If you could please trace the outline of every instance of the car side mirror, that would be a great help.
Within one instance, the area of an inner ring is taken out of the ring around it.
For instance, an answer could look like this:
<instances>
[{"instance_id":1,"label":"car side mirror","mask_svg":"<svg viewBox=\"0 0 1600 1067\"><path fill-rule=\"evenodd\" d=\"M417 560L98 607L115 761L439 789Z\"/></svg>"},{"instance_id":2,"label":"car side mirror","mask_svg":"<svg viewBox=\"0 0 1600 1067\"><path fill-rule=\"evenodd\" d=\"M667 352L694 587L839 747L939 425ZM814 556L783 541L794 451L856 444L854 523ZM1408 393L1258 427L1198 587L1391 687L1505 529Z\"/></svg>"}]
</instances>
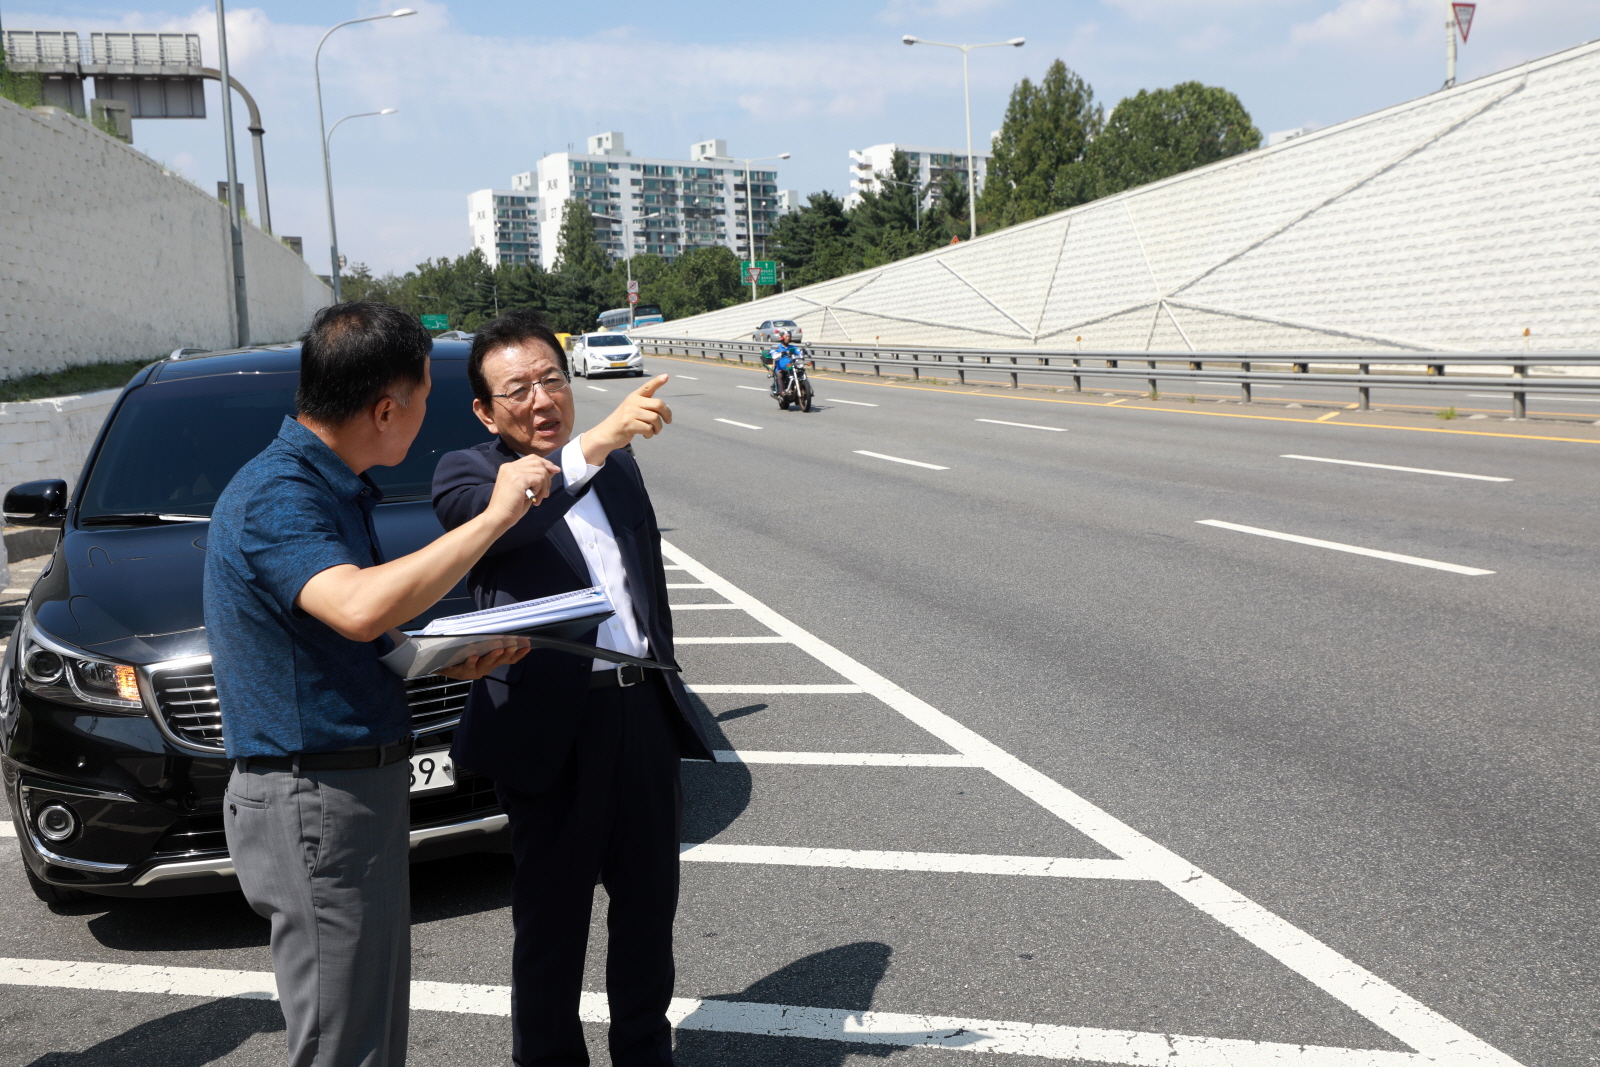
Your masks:
<instances>
[{"instance_id":1,"label":"car side mirror","mask_svg":"<svg viewBox=\"0 0 1600 1067\"><path fill-rule=\"evenodd\" d=\"M64 521L67 503L67 483L59 479L48 479L23 483L15 486L6 493L3 503L4 516L7 523L22 526L60 527Z\"/></svg>"}]
</instances>

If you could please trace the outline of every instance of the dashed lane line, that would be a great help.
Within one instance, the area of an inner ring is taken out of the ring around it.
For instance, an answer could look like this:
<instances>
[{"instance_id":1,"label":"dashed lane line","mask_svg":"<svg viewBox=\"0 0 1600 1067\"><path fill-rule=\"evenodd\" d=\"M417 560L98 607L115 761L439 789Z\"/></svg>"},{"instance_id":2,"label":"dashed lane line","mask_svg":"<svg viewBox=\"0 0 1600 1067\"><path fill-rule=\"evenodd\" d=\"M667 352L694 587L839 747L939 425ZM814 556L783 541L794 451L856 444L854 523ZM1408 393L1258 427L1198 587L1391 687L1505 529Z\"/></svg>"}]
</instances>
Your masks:
<instances>
[{"instance_id":1,"label":"dashed lane line","mask_svg":"<svg viewBox=\"0 0 1600 1067\"><path fill-rule=\"evenodd\" d=\"M667 1016L676 1029L796 1038L902 1048L913 1047L1131 1065L1161 1064L1165 1067L1431 1067L1430 1062L1414 1054L1004 1021L673 997ZM184 996L208 999L277 1000L272 972L0 958L0 985ZM510 986L412 981L411 1010L441 1013L509 1017ZM584 991L578 1011L584 1022L603 1024L610 1022L605 993Z\"/></svg>"},{"instance_id":2,"label":"dashed lane line","mask_svg":"<svg viewBox=\"0 0 1600 1067\"><path fill-rule=\"evenodd\" d=\"M949 467L863 450L854 450L854 453L883 460L934 470L949 470Z\"/></svg>"},{"instance_id":3,"label":"dashed lane line","mask_svg":"<svg viewBox=\"0 0 1600 1067\"><path fill-rule=\"evenodd\" d=\"M1019 876L1142 881L1150 879L1134 865L1122 859L1068 858L762 846L707 843L686 843L680 846L680 858L685 861L895 871L912 871Z\"/></svg>"},{"instance_id":4,"label":"dashed lane line","mask_svg":"<svg viewBox=\"0 0 1600 1067\"><path fill-rule=\"evenodd\" d=\"M679 589L703 589L708 587L703 584L693 583L669 583L665 586L668 590Z\"/></svg>"},{"instance_id":5,"label":"dashed lane line","mask_svg":"<svg viewBox=\"0 0 1600 1067\"><path fill-rule=\"evenodd\" d=\"M786 637L824 665L851 681L983 768L1217 922L1420 1054L1416 1056L1370 1050L1326 1049L1197 1038L1190 1061L1220 1067L1224 1064L1429 1064L1445 1067L1518 1067L1516 1061L1377 976L944 713L794 623L665 540L662 554L713 588L775 634ZM1118 1064L1179 1063L1177 1039L1168 1035L1120 1033L1114 1045L1096 1046L1091 1054L1075 1044L1074 1057Z\"/></svg>"},{"instance_id":6,"label":"dashed lane line","mask_svg":"<svg viewBox=\"0 0 1600 1067\"><path fill-rule=\"evenodd\" d=\"M1402 472L1423 474L1492 482L1510 482L1514 479L1506 477L1490 476L1386 464L1292 454L1283 454L1279 458L1335 464Z\"/></svg>"},{"instance_id":7,"label":"dashed lane line","mask_svg":"<svg viewBox=\"0 0 1600 1067\"><path fill-rule=\"evenodd\" d=\"M1493 575L1496 571L1470 567L1423 558L1264 529L1217 520L1196 520L1198 524L1316 547L1469 576Z\"/></svg>"},{"instance_id":8,"label":"dashed lane line","mask_svg":"<svg viewBox=\"0 0 1600 1067\"><path fill-rule=\"evenodd\" d=\"M973 421L984 423L1054 432L1068 432L1067 428L1054 427L984 418L978 418Z\"/></svg>"},{"instance_id":9,"label":"dashed lane line","mask_svg":"<svg viewBox=\"0 0 1600 1067\"><path fill-rule=\"evenodd\" d=\"M15 827L11 821L8 820L0 824L0 838L8 837L13 838L17 836Z\"/></svg>"},{"instance_id":10,"label":"dashed lane line","mask_svg":"<svg viewBox=\"0 0 1600 1067\"><path fill-rule=\"evenodd\" d=\"M714 750L713 755L718 763L774 764L828 766L969 767L978 766L971 757L953 753L871 753L754 750Z\"/></svg>"},{"instance_id":11,"label":"dashed lane line","mask_svg":"<svg viewBox=\"0 0 1600 1067\"><path fill-rule=\"evenodd\" d=\"M679 378L686 380L701 380L697 377L680 374L678 374L673 376Z\"/></svg>"},{"instance_id":12,"label":"dashed lane line","mask_svg":"<svg viewBox=\"0 0 1600 1067\"><path fill-rule=\"evenodd\" d=\"M703 604L684 604L672 605L671 611L706 610L737 610L741 607L737 604L725 603L705 603Z\"/></svg>"},{"instance_id":13,"label":"dashed lane line","mask_svg":"<svg viewBox=\"0 0 1600 1067\"><path fill-rule=\"evenodd\" d=\"M854 406L862 406L875 408L881 406L874 403L863 402L836 398L822 398L825 402L832 403L839 403Z\"/></svg>"},{"instance_id":14,"label":"dashed lane line","mask_svg":"<svg viewBox=\"0 0 1600 1067\"><path fill-rule=\"evenodd\" d=\"M744 390L761 392L770 394L770 390L757 387L739 385L735 387Z\"/></svg>"},{"instance_id":15,"label":"dashed lane line","mask_svg":"<svg viewBox=\"0 0 1600 1067\"><path fill-rule=\"evenodd\" d=\"M588 385L587 388L591 390L606 393L610 391L609 389L602 387L592 385Z\"/></svg>"},{"instance_id":16,"label":"dashed lane line","mask_svg":"<svg viewBox=\"0 0 1600 1067\"><path fill-rule=\"evenodd\" d=\"M781 636L762 635L758 636L719 636L697 637L674 637L674 645L697 644L782 644L789 643L789 639Z\"/></svg>"},{"instance_id":17,"label":"dashed lane line","mask_svg":"<svg viewBox=\"0 0 1600 1067\"><path fill-rule=\"evenodd\" d=\"M724 418L717 417L714 421L734 426L751 430L761 430L762 427L755 425Z\"/></svg>"}]
</instances>

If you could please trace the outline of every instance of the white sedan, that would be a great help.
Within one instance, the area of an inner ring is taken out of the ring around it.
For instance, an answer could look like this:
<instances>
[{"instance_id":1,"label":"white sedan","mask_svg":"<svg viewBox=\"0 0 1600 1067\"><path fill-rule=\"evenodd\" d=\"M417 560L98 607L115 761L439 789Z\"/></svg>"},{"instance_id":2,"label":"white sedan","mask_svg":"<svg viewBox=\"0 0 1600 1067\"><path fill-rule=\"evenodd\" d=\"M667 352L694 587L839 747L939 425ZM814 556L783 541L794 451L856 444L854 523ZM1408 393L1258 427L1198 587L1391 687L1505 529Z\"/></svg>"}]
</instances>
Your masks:
<instances>
[{"instance_id":1,"label":"white sedan","mask_svg":"<svg viewBox=\"0 0 1600 1067\"><path fill-rule=\"evenodd\" d=\"M571 344L571 364L575 375L591 378L600 375L624 375L643 376L642 355L637 345L622 332L596 332L573 337Z\"/></svg>"}]
</instances>

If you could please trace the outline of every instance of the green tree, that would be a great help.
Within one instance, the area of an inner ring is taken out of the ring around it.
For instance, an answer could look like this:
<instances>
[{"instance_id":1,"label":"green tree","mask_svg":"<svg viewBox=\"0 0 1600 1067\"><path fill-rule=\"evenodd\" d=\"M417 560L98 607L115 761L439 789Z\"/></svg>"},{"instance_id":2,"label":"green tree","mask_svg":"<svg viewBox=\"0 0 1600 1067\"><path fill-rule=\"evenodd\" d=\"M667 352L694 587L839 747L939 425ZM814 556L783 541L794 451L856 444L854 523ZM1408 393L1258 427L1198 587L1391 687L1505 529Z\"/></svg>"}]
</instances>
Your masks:
<instances>
[{"instance_id":1,"label":"green tree","mask_svg":"<svg viewBox=\"0 0 1600 1067\"><path fill-rule=\"evenodd\" d=\"M977 209L984 228L1001 228L1086 202L1096 196L1093 171L1085 162L1085 152L1101 131L1104 116L1089 84L1058 59L1050 65L1043 80L1036 86L1025 77L1013 90L1001 131L992 144L992 157Z\"/></svg>"},{"instance_id":2,"label":"green tree","mask_svg":"<svg viewBox=\"0 0 1600 1067\"><path fill-rule=\"evenodd\" d=\"M1191 81L1166 89L1140 92L1118 103L1087 152L1087 160L1096 174L1098 196L1109 195L1255 149L1261 145L1261 134L1238 98L1227 90Z\"/></svg>"},{"instance_id":3,"label":"green tree","mask_svg":"<svg viewBox=\"0 0 1600 1067\"><path fill-rule=\"evenodd\" d=\"M608 273L609 267L606 255L595 236L592 214L586 202L570 198L564 205L558 240L554 272L562 274L580 276L593 279Z\"/></svg>"},{"instance_id":4,"label":"green tree","mask_svg":"<svg viewBox=\"0 0 1600 1067\"><path fill-rule=\"evenodd\" d=\"M732 250L721 245L692 249L679 257L653 286L664 315L668 319L675 319L731 306L740 302L747 295L740 274L740 261Z\"/></svg>"},{"instance_id":5,"label":"green tree","mask_svg":"<svg viewBox=\"0 0 1600 1067\"><path fill-rule=\"evenodd\" d=\"M794 211L780 216L774 227L769 249L783 265L788 283L795 286L807 285L837 277L857 269L858 258L849 240L850 217L842 201L830 192L824 191L808 195L807 202Z\"/></svg>"},{"instance_id":6,"label":"green tree","mask_svg":"<svg viewBox=\"0 0 1600 1067\"><path fill-rule=\"evenodd\" d=\"M923 246L929 249L951 243L952 238L966 239L970 232L967 214L969 202L965 173L946 171L941 180L936 201L924 214L922 222Z\"/></svg>"}]
</instances>

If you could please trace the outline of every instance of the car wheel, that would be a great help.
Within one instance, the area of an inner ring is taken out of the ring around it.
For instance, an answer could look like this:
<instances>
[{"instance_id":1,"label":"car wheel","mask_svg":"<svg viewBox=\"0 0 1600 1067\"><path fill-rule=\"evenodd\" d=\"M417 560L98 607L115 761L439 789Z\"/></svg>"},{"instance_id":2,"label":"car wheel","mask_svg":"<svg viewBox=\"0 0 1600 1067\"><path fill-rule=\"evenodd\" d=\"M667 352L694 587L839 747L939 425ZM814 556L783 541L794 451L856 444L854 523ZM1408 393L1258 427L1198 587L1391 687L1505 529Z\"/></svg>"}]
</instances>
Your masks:
<instances>
[{"instance_id":1,"label":"car wheel","mask_svg":"<svg viewBox=\"0 0 1600 1067\"><path fill-rule=\"evenodd\" d=\"M24 863L24 869L30 889L38 899L47 904L71 904L85 901L90 895L85 891L53 885L41 879Z\"/></svg>"}]
</instances>

